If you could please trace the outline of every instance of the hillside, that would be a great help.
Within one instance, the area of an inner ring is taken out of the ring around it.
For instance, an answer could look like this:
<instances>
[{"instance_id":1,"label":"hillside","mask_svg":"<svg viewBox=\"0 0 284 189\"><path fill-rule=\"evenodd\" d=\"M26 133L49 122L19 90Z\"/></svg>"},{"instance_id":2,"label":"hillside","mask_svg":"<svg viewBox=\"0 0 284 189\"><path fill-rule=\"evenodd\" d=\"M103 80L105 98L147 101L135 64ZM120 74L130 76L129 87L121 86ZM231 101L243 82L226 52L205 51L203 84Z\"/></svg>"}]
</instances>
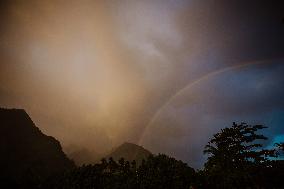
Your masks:
<instances>
[{"instance_id":1,"label":"hillside","mask_svg":"<svg viewBox=\"0 0 284 189\"><path fill-rule=\"evenodd\" d=\"M47 136L40 131L35 125L29 116L24 110L18 109L6 109L0 108L0 151L1 183L5 182L15 185L21 185L25 184L28 186L32 186L29 182L37 180L39 181L47 177L74 167L74 163L68 159L62 150L60 143L54 138L50 136Z\"/></svg>"},{"instance_id":2,"label":"hillside","mask_svg":"<svg viewBox=\"0 0 284 189\"><path fill-rule=\"evenodd\" d=\"M74 151L67 153L67 156L75 162L77 166L82 166L84 164L93 164L99 162L102 157L102 155L97 153L93 151L89 151L88 149L84 148L80 149L77 149Z\"/></svg>"},{"instance_id":3,"label":"hillside","mask_svg":"<svg viewBox=\"0 0 284 189\"><path fill-rule=\"evenodd\" d=\"M116 161L123 157L125 160L130 161L136 160L137 163L140 164L144 158L146 160L152 153L144 148L138 145L131 143L126 142L114 149L111 153L104 157L107 159L111 157Z\"/></svg>"}]
</instances>

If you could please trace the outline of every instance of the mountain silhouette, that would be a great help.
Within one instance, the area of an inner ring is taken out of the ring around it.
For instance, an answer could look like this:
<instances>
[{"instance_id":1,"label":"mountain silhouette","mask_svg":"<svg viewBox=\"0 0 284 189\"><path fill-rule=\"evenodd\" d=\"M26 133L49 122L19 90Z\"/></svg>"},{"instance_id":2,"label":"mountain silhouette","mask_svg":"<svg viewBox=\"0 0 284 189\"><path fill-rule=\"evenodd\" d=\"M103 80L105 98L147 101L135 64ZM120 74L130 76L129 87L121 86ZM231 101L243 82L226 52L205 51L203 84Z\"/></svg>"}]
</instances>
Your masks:
<instances>
[{"instance_id":1,"label":"mountain silhouette","mask_svg":"<svg viewBox=\"0 0 284 189\"><path fill-rule=\"evenodd\" d=\"M117 161L122 158L123 158L128 161L130 161L130 162L134 160L140 165L143 159L146 160L152 153L146 149L141 146L131 143L126 142L116 148L109 154L104 157L107 159L111 157L113 158L113 160Z\"/></svg>"},{"instance_id":2,"label":"mountain silhouette","mask_svg":"<svg viewBox=\"0 0 284 189\"><path fill-rule=\"evenodd\" d=\"M82 166L84 164L91 164L98 163L103 156L100 154L93 151L91 151L85 148L80 148L82 149L76 149L76 150L69 153L67 153L68 157L73 160L76 164L78 166Z\"/></svg>"},{"instance_id":3,"label":"mountain silhouette","mask_svg":"<svg viewBox=\"0 0 284 189\"><path fill-rule=\"evenodd\" d=\"M21 109L6 109L0 108L0 151L1 183L8 183L11 187L19 185L21 186L25 185L30 186L35 183L28 183L30 182L40 181L52 175L60 173L71 168L75 167L74 163L70 160L67 157L62 150L60 143L55 138L46 135L41 132L39 128L37 128L27 113Z\"/></svg>"}]
</instances>

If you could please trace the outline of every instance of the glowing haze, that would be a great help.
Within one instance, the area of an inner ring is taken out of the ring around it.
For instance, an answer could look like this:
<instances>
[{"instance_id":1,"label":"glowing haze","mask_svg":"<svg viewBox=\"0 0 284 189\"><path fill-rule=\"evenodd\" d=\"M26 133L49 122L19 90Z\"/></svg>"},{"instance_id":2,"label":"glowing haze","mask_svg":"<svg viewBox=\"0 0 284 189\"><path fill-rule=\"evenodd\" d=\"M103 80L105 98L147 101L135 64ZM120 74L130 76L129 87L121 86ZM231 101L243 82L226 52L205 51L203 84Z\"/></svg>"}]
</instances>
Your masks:
<instances>
[{"instance_id":1,"label":"glowing haze","mask_svg":"<svg viewBox=\"0 0 284 189\"><path fill-rule=\"evenodd\" d=\"M212 133L225 126L229 126L232 121L244 121L266 124L271 127L267 134L273 138L284 135L283 121L284 113L284 73L284 37L283 10L276 3L272 5L256 1L229 1L159 0L152 1L114 0L104 1L94 0L72 1L57 0L35 1L14 0L16 1L1 1L0 56L0 105L4 107L24 108L44 133L55 136L66 147L74 145L102 153L125 141L139 143L155 153L167 153L198 167L202 161L202 148Z\"/></svg>"}]
</instances>

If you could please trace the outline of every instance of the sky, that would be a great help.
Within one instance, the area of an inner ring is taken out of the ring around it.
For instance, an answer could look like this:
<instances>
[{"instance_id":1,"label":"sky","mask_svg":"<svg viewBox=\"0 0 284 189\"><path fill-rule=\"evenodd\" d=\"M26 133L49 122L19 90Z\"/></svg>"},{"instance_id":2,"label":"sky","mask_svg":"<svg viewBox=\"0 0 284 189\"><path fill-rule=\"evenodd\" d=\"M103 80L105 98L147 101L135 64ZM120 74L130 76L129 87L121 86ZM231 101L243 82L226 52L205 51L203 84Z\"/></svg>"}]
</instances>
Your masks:
<instances>
[{"instance_id":1,"label":"sky","mask_svg":"<svg viewBox=\"0 0 284 189\"><path fill-rule=\"evenodd\" d=\"M187 162L191 167L200 168L206 158L202 152L204 147L212 135L222 128L231 126L233 122L246 122L250 124L263 124L270 127L263 132L271 139L264 144L269 147L273 141L283 140L284 130L284 8L279 1L245 0L209 0L205 1L195 0L80 0L48 0L44 1L30 0L2 0L0 4L0 107L25 109L39 128L45 133L58 139L66 150L70 147L85 148L99 153L103 153L126 141L140 144L154 153L165 153Z\"/></svg>"}]
</instances>

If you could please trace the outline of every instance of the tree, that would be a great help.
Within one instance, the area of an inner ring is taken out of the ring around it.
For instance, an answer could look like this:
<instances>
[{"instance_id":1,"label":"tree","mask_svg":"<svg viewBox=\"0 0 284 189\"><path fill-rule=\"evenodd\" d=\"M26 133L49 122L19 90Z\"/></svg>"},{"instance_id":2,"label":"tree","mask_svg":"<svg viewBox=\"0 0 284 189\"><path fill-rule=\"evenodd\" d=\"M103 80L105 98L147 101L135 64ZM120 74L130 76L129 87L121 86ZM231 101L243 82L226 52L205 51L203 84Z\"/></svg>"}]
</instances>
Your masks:
<instances>
[{"instance_id":1,"label":"tree","mask_svg":"<svg viewBox=\"0 0 284 189\"><path fill-rule=\"evenodd\" d=\"M279 151L280 151L284 152L284 142L280 143L276 143L276 145Z\"/></svg>"},{"instance_id":2,"label":"tree","mask_svg":"<svg viewBox=\"0 0 284 189\"><path fill-rule=\"evenodd\" d=\"M233 127L221 129L221 132L217 133L213 137L205 147L204 153L208 155L208 159L205 165L204 171L207 176L209 184L211 188L243 188L246 184L246 186L255 185L255 179L254 175L252 171L256 169L256 167L265 166L269 161L268 157L275 156L275 150L261 150L262 144L256 141L261 140L267 140L267 138L261 134L257 134L258 130L266 128L265 126L261 125L254 125L254 126L243 123L239 124L233 123Z\"/></svg>"},{"instance_id":3,"label":"tree","mask_svg":"<svg viewBox=\"0 0 284 189\"><path fill-rule=\"evenodd\" d=\"M57 176L51 179L48 183L44 183L42 189L91 189L95 188L112 189L148 189L152 188L159 189L180 189L189 188L192 184L195 177L195 173L194 169L187 166L187 164L164 155L159 155L155 156L151 156L146 160L144 160L141 166L137 167L136 161L129 162L122 158L117 162L112 159L114 158L109 158L109 160L102 159L101 164L89 165L84 165L73 170L61 176Z\"/></svg>"},{"instance_id":4,"label":"tree","mask_svg":"<svg viewBox=\"0 0 284 189\"><path fill-rule=\"evenodd\" d=\"M189 188L193 184L195 177L195 173L194 169L189 167L187 164L182 162L163 154L160 154L156 156L151 156L145 161L142 164L137 171L139 186L140 189L146 189L150 188L161 189L168 189L166 188L175 189L180 189Z\"/></svg>"}]
</instances>

